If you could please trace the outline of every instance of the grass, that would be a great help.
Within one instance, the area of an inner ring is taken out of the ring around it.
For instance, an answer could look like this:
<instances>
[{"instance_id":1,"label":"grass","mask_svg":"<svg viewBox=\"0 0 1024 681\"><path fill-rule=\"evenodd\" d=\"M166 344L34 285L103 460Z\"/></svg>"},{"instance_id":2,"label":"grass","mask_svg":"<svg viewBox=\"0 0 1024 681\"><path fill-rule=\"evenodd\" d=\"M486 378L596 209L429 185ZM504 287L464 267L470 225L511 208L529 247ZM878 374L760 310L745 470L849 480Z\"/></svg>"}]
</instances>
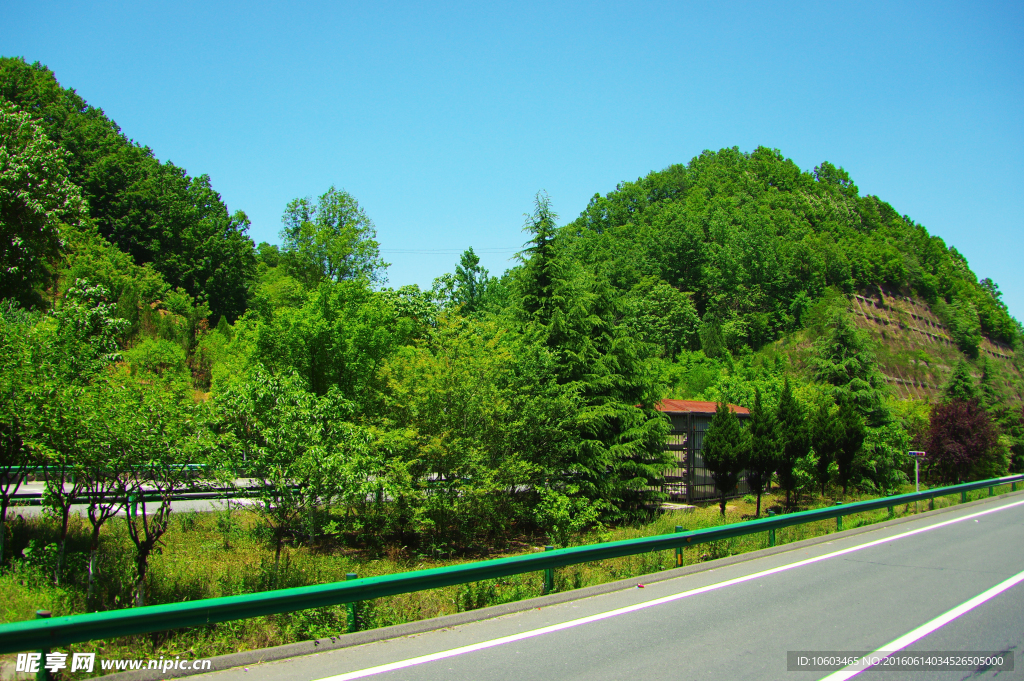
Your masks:
<instances>
[{"instance_id":1,"label":"grass","mask_svg":"<svg viewBox=\"0 0 1024 681\"><path fill-rule=\"evenodd\" d=\"M391 546L376 556L334 545L288 547L276 572L272 552L260 539L253 517L241 510L229 517L224 512L185 512L174 515L161 552L151 558L148 604L176 602L340 581L351 571L365 577L454 564L472 560L434 560L416 556L403 547ZM206 657L338 635L348 630L346 606L333 606L194 628L78 644L60 652L96 652L100 658ZM52 578L54 525L43 517L9 523L15 558L0 575L0 622L32 619L36 609L49 609L54 616L86 612L85 577L86 526L78 519L72 527L66 584L55 587ZM492 580L394 596L362 603L360 613L360 628L377 628L541 596L543 580L541 571ZM647 524L631 527L607 528L577 537L577 543L584 544L672 533L677 525L693 530L751 519L755 510L751 500L732 500L723 519L716 503L687 512L665 513ZM555 572L555 590L565 591L656 572L675 566L674 551L659 551L559 568ZM103 533L99 596L105 608L123 607L131 602L132 548L123 523L114 518ZM685 564L689 565L768 547L767 531L684 548ZM777 545L835 533L835 520L825 520L776 530ZM890 517L885 509L844 516L844 530L880 522ZM492 558L541 550L545 537L526 537L508 552L488 556ZM959 503L960 495L933 500L935 509ZM768 495L762 499L762 509L779 508L780 500ZM831 504L830 500L810 499L797 510ZM893 509L897 517L913 513L913 504ZM969 500L988 496L987 489L968 494Z\"/></svg>"}]
</instances>

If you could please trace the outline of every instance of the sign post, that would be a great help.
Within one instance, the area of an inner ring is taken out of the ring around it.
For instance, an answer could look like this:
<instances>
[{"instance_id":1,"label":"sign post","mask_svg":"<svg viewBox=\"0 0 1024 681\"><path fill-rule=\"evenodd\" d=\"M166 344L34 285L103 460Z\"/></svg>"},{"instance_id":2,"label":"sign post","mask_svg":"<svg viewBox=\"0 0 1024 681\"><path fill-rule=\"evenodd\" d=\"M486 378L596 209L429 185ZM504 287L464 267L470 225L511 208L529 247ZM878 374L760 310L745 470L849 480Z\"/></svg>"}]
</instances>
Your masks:
<instances>
[{"instance_id":1,"label":"sign post","mask_svg":"<svg viewBox=\"0 0 1024 681\"><path fill-rule=\"evenodd\" d=\"M926 456L926 452L920 451L910 451L907 453L915 459L915 492L919 492L919 463L920 459ZM919 513L919 501L915 501L915 513Z\"/></svg>"}]
</instances>

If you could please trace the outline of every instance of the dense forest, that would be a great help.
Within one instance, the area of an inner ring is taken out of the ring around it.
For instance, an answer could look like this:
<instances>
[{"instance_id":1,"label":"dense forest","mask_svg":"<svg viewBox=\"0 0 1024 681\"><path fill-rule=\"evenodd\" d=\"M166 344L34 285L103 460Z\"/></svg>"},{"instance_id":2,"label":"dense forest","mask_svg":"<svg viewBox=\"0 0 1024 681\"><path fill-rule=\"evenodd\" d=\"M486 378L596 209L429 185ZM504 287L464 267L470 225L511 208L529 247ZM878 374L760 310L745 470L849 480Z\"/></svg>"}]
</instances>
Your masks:
<instances>
[{"instance_id":1,"label":"dense forest","mask_svg":"<svg viewBox=\"0 0 1024 681\"><path fill-rule=\"evenodd\" d=\"M0 474L0 566L5 559L3 523L23 465L46 465L51 504L67 533L68 509L88 491L124 497L144 483L168 492L154 513L128 519L137 553L137 602L144 602L146 562L167 526L171 492L204 479L226 483L240 475L260 482L268 503L253 506L275 551L328 534L349 545L380 546L392 539L448 554L494 546L535 528L561 536L599 522L625 523L650 513L660 500L668 422L654 407L665 396L740 404L753 410L748 428L722 407L713 424L705 456L725 494L743 470L758 493L773 482L795 500L803 492L892 492L914 471L907 449L927 448L929 481L951 482L1024 470L1023 330L1001 301L996 283L975 277L963 256L876 196L862 196L848 173L826 161L807 173L774 149L712 151L593 197L579 217L560 226L546 194L539 192L526 218L520 264L497 277L487 272L471 249L430 288L387 288L374 225L353 196L335 186L283 206L280 245L252 243L243 211L230 212L206 175L194 177L126 136L117 125L41 65L6 57L0 60L0 224L5 246L0 267ZM884 290L920 300L948 327L956 354L932 400L897 400L875 358L882 348L854 322L849 297ZM89 498L96 549L102 524L117 510ZM995 363L980 349L997 342L1011 360Z\"/></svg>"}]
</instances>

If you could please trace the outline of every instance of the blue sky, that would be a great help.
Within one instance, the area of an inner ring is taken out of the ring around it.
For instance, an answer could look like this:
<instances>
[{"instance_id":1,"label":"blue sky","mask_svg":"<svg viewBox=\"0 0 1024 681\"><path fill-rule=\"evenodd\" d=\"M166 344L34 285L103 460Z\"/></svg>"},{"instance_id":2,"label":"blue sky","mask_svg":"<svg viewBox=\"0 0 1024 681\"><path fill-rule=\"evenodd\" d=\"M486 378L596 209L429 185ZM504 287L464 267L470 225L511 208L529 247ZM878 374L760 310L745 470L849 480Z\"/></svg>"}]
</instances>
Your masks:
<instances>
[{"instance_id":1,"label":"blue sky","mask_svg":"<svg viewBox=\"0 0 1024 681\"><path fill-rule=\"evenodd\" d=\"M434 277L453 269L461 251L472 245L493 274L505 270L527 237L520 231L536 191L546 189L564 223L578 215L592 195L713 148L772 146L807 170L826 159L847 169L863 193L875 194L964 252L976 274L996 280L1014 317L1024 318L1024 153L1024 6L1020 3L763 3L436 3L69 2L5 0L0 32L0 54L39 61L118 123L126 134L195 175L207 173L231 210L243 209L252 220L252 238L276 243L283 207L293 197L322 194L332 183L351 192L375 222L392 284L429 286Z\"/></svg>"}]
</instances>

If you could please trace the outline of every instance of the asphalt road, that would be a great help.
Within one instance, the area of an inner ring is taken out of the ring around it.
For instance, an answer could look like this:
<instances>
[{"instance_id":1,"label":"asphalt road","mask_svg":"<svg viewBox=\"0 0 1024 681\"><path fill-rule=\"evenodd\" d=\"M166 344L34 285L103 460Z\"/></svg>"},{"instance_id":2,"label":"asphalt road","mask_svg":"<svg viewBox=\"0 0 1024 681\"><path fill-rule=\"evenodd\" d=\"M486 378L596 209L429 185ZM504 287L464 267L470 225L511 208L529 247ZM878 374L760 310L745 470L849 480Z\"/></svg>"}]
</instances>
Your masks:
<instances>
[{"instance_id":1,"label":"asphalt road","mask_svg":"<svg viewBox=\"0 0 1024 681\"><path fill-rule=\"evenodd\" d=\"M1024 581L1007 587L1007 579L1024 580L1024 499L1017 495L852 536L837 535L833 541L648 585L428 633L253 666L201 675L210 681L319 680L492 680L713 679L822 679L829 671L787 671L787 651L875 651L931 622L934 630L918 637L902 651L1007 651L1015 656L1016 671L899 672L871 670L857 677L871 679L1024 679ZM939 627L934 619L1003 583L1003 590Z\"/></svg>"},{"instance_id":2,"label":"asphalt road","mask_svg":"<svg viewBox=\"0 0 1024 681\"><path fill-rule=\"evenodd\" d=\"M194 511L203 512L224 510L227 500L205 499L172 500L172 508L175 513ZM44 507L37 505L16 505L8 508L8 521L19 515L26 517L35 517L43 513ZM19 489L19 493L41 494L45 488L45 484L41 482L22 483ZM88 504L73 504L71 508L72 513L86 517ZM253 503L253 499L230 499L232 507L236 508ZM122 510L117 515L124 516L126 512ZM156 506L151 504L150 515Z\"/></svg>"}]
</instances>

